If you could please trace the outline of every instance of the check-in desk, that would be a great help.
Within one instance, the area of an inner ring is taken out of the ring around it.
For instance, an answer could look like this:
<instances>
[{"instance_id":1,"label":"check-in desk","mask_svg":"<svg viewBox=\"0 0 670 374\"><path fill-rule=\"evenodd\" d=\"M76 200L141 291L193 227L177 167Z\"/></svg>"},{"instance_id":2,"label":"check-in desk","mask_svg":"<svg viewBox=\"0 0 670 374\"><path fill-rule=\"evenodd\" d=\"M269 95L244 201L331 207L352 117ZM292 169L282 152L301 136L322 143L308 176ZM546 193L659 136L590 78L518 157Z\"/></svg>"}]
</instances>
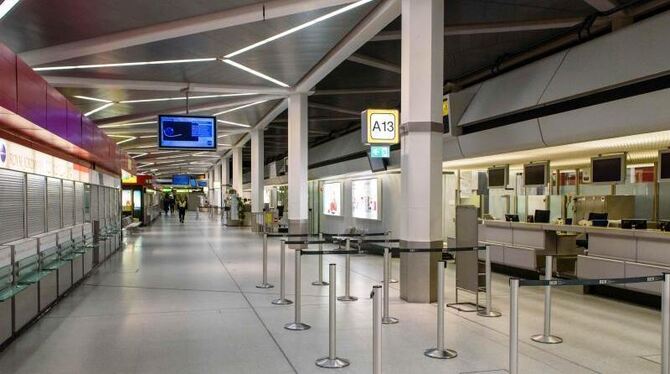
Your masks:
<instances>
[{"instance_id":1,"label":"check-in desk","mask_svg":"<svg viewBox=\"0 0 670 374\"><path fill-rule=\"evenodd\" d=\"M71 228L67 229L59 230L57 234L57 242L59 249L59 261L56 265L58 273L58 295L61 296L72 287L72 262L65 256L67 255L66 251L69 247L71 240Z\"/></svg>"},{"instance_id":2,"label":"check-in desk","mask_svg":"<svg viewBox=\"0 0 670 374\"><path fill-rule=\"evenodd\" d=\"M91 223L86 223L82 225L83 237L83 246L84 250L83 259L83 274L86 275L92 270L94 261L94 249L93 226Z\"/></svg>"},{"instance_id":3,"label":"check-in desk","mask_svg":"<svg viewBox=\"0 0 670 374\"><path fill-rule=\"evenodd\" d=\"M7 246L1 246L0 249L0 345L11 338L13 332L12 327L12 301L15 290L13 282L13 273L11 257L11 247Z\"/></svg>"},{"instance_id":4,"label":"check-in desk","mask_svg":"<svg viewBox=\"0 0 670 374\"><path fill-rule=\"evenodd\" d=\"M13 297L14 315L14 320L13 331L17 332L35 317L39 314L39 300L38 296L39 282L41 274L39 267L39 259L37 251L37 240L33 238L27 238L6 244L11 248L14 258L14 264L13 268L15 280L16 291Z\"/></svg>"},{"instance_id":5,"label":"check-in desk","mask_svg":"<svg viewBox=\"0 0 670 374\"><path fill-rule=\"evenodd\" d=\"M59 251L57 241L58 235L56 231L41 234L36 236L38 248L40 267L42 271L48 272L45 276L40 279L39 284L40 294L39 301L40 311L44 310L56 300L58 296L58 269Z\"/></svg>"},{"instance_id":6,"label":"check-in desk","mask_svg":"<svg viewBox=\"0 0 670 374\"><path fill-rule=\"evenodd\" d=\"M564 230L573 226L553 225L549 224L496 221L485 220L479 226L480 244L489 245L492 263L514 268L539 272L544 268L544 257L547 253L556 255L554 267L559 272L572 272L574 261L565 261L566 257L575 256L577 233Z\"/></svg>"}]
</instances>

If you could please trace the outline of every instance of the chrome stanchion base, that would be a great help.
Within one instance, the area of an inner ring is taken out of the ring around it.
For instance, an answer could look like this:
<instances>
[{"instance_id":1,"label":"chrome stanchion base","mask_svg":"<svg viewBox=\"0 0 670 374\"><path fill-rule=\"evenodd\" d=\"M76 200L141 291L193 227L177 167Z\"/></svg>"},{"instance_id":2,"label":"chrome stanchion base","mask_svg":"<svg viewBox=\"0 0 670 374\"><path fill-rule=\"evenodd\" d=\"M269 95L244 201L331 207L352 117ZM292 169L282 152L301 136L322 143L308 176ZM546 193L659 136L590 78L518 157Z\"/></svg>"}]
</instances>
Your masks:
<instances>
[{"instance_id":1,"label":"chrome stanchion base","mask_svg":"<svg viewBox=\"0 0 670 374\"><path fill-rule=\"evenodd\" d=\"M394 317L383 317L382 320L382 324L397 324L399 321L400 320Z\"/></svg>"},{"instance_id":2,"label":"chrome stanchion base","mask_svg":"<svg viewBox=\"0 0 670 374\"><path fill-rule=\"evenodd\" d=\"M478 316L483 317L492 318L499 317L502 315L501 313L497 311L493 311L487 312L484 310L483 311L479 311L477 314Z\"/></svg>"},{"instance_id":3,"label":"chrome stanchion base","mask_svg":"<svg viewBox=\"0 0 670 374\"><path fill-rule=\"evenodd\" d=\"M316 365L322 368L342 368L346 367L350 365L350 363L348 360L339 358L331 359L327 357L316 360Z\"/></svg>"},{"instance_id":4,"label":"chrome stanchion base","mask_svg":"<svg viewBox=\"0 0 670 374\"><path fill-rule=\"evenodd\" d=\"M538 334L531 337L531 341L532 340L539 343L546 344L559 344L563 342L563 339L559 337L551 335Z\"/></svg>"},{"instance_id":5,"label":"chrome stanchion base","mask_svg":"<svg viewBox=\"0 0 670 374\"><path fill-rule=\"evenodd\" d=\"M438 359L451 359L457 357L457 352L452 350L448 349L441 350L437 348L432 348L425 351L424 354L426 357Z\"/></svg>"},{"instance_id":6,"label":"chrome stanchion base","mask_svg":"<svg viewBox=\"0 0 670 374\"><path fill-rule=\"evenodd\" d=\"M389 279L389 283L399 283L398 280L394 279Z\"/></svg>"},{"instance_id":7,"label":"chrome stanchion base","mask_svg":"<svg viewBox=\"0 0 670 374\"><path fill-rule=\"evenodd\" d=\"M288 330L295 331L302 331L307 330L311 328L311 326L304 323L297 322L293 322L285 325L284 328Z\"/></svg>"},{"instance_id":8,"label":"chrome stanchion base","mask_svg":"<svg viewBox=\"0 0 670 374\"><path fill-rule=\"evenodd\" d=\"M357 301L358 299L357 297L353 296L339 296L341 297L337 297L338 302L339 301L346 302L350 302Z\"/></svg>"},{"instance_id":9,"label":"chrome stanchion base","mask_svg":"<svg viewBox=\"0 0 670 374\"><path fill-rule=\"evenodd\" d=\"M274 287L274 285L267 283L263 283L256 285L256 288L263 289L269 289Z\"/></svg>"},{"instance_id":10,"label":"chrome stanchion base","mask_svg":"<svg viewBox=\"0 0 670 374\"><path fill-rule=\"evenodd\" d=\"M288 299L276 299L272 301L272 304L277 305L290 305L294 302Z\"/></svg>"},{"instance_id":11,"label":"chrome stanchion base","mask_svg":"<svg viewBox=\"0 0 670 374\"><path fill-rule=\"evenodd\" d=\"M315 281L311 283L314 286L325 286L329 285L329 283L324 281Z\"/></svg>"}]
</instances>

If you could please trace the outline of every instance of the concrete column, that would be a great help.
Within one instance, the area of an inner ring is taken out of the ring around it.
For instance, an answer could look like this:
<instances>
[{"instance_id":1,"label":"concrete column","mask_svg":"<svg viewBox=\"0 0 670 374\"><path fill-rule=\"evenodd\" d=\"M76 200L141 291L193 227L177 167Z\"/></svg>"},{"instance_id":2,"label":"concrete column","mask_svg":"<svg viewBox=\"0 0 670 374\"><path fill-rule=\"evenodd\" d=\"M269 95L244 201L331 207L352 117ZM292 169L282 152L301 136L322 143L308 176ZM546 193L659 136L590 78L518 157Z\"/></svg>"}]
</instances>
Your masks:
<instances>
[{"instance_id":1,"label":"concrete column","mask_svg":"<svg viewBox=\"0 0 670 374\"><path fill-rule=\"evenodd\" d=\"M231 185L229 175L229 162L231 158L227 157L222 159L221 164L221 194L220 198L221 204L223 208L225 199L227 196L227 192Z\"/></svg>"},{"instance_id":2,"label":"concrete column","mask_svg":"<svg viewBox=\"0 0 670 374\"><path fill-rule=\"evenodd\" d=\"M442 102L443 94L444 0L402 0L401 133L401 164L402 174L401 194L402 218L401 245L413 248L442 248L442 170L443 148ZM442 256L437 253L415 253L401 255L401 297L410 302L428 303L436 300L436 263Z\"/></svg>"},{"instance_id":3,"label":"concrete column","mask_svg":"<svg viewBox=\"0 0 670 374\"><path fill-rule=\"evenodd\" d=\"M258 219L259 213L263 213L264 201L264 129L261 127L255 128L250 132L251 144L251 187L252 191L251 196L252 220L254 218ZM260 232L262 221L252 221L252 229Z\"/></svg>"},{"instance_id":4,"label":"concrete column","mask_svg":"<svg viewBox=\"0 0 670 374\"><path fill-rule=\"evenodd\" d=\"M309 228L308 221L308 187L307 183L308 177L308 102L306 94L291 94L288 100L288 199L288 208L289 232L294 233L307 233Z\"/></svg>"},{"instance_id":5,"label":"concrete column","mask_svg":"<svg viewBox=\"0 0 670 374\"><path fill-rule=\"evenodd\" d=\"M243 181L243 171L242 173L243 165L243 150L242 146L238 147L234 147L232 150L232 167L233 171L232 180L232 188L237 191L238 196L242 197Z\"/></svg>"}]
</instances>

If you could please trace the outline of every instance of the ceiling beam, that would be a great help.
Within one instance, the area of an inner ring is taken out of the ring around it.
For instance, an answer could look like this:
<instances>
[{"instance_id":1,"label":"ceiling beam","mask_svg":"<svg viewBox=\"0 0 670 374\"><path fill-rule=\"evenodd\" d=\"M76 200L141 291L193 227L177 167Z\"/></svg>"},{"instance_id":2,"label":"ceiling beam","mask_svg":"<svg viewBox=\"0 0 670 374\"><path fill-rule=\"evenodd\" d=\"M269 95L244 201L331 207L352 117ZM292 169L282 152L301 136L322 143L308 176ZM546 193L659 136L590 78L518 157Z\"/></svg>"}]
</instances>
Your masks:
<instances>
[{"instance_id":1,"label":"ceiling beam","mask_svg":"<svg viewBox=\"0 0 670 374\"><path fill-rule=\"evenodd\" d=\"M81 57L144 44L222 29L257 22L265 21L334 6L352 3L356 0L272 0L234 8L208 14L181 19L77 41L29 51L20 54L21 59L31 66L34 66Z\"/></svg>"},{"instance_id":2,"label":"ceiling beam","mask_svg":"<svg viewBox=\"0 0 670 374\"><path fill-rule=\"evenodd\" d=\"M338 95L347 95L372 94L395 93L400 93L400 88L357 88L353 89L340 89L322 90L318 90L314 92L313 96Z\"/></svg>"},{"instance_id":3,"label":"ceiling beam","mask_svg":"<svg viewBox=\"0 0 670 374\"><path fill-rule=\"evenodd\" d=\"M163 91L178 92L187 89L191 92L214 93L251 93L283 95L288 94L288 89L260 86L233 85L180 82L147 81L139 80L128 80L85 78L76 77L50 76L42 76L49 84L55 87L66 88L118 89L131 90Z\"/></svg>"},{"instance_id":4,"label":"ceiling beam","mask_svg":"<svg viewBox=\"0 0 670 374\"><path fill-rule=\"evenodd\" d=\"M398 74L401 74L401 67L395 64L389 63L389 62L367 56L359 54L354 54L346 60L353 62L365 65L371 67L387 71Z\"/></svg>"},{"instance_id":5,"label":"ceiling beam","mask_svg":"<svg viewBox=\"0 0 670 374\"><path fill-rule=\"evenodd\" d=\"M584 0L587 4L599 11L601 12L605 12L615 8L619 5L613 0Z\"/></svg>"},{"instance_id":6,"label":"ceiling beam","mask_svg":"<svg viewBox=\"0 0 670 374\"><path fill-rule=\"evenodd\" d=\"M190 106L190 112L199 112L215 110L219 109L244 105L264 100L270 100L283 99L283 96L269 95L261 95L257 96L246 96L242 99L232 100L195 105ZM157 115L169 113L172 114L186 113L185 106L153 111L107 118L94 121L99 125L116 124L120 124L132 121L140 121L150 119L155 119Z\"/></svg>"},{"instance_id":7,"label":"ceiling beam","mask_svg":"<svg viewBox=\"0 0 670 374\"><path fill-rule=\"evenodd\" d=\"M311 102L308 104L310 108L317 109L325 110L333 112L347 114L357 116L355 115L360 115L360 112L339 107L325 104L321 104Z\"/></svg>"},{"instance_id":8,"label":"ceiling beam","mask_svg":"<svg viewBox=\"0 0 670 374\"><path fill-rule=\"evenodd\" d=\"M447 36L485 34L528 31L533 31L557 29L569 28L578 25L584 19L575 17L567 18L539 20L498 22L478 23L445 26L444 36ZM380 41L401 40L401 31L388 31L380 33L369 41Z\"/></svg>"},{"instance_id":9,"label":"ceiling beam","mask_svg":"<svg viewBox=\"0 0 670 374\"><path fill-rule=\"evenodd\" d=\"M352 55L369 40L380 32L385 27L399 16L401 12L400 0L382 0L371 12L348 33L332 50L328 52L324 58L305 75L296 86L296 92L307 92L311 90L323 79L344 61Z\"/></svg>"}]
</instances>

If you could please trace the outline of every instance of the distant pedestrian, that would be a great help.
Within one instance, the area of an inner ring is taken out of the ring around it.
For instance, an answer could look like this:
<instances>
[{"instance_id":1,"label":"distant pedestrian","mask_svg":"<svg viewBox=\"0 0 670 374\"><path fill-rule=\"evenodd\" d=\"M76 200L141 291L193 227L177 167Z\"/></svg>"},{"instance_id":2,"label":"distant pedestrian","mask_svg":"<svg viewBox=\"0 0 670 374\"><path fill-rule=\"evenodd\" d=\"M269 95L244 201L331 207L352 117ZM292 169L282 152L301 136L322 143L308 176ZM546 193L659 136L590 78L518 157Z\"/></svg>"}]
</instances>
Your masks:
<instances>
[{"instance_id":1,"label":"distant pedestrian","mask_svg":"<svg viewBox=\"0 0 670 374\"><path fill-rule=\"evenodd\" d=\"M182 198L177 202L177 206L179 213L179 219L181 223L184 223L185 216L187 207L187 203L186 198Z\"/></svg>"},{"instance_id":2,"label":"distant pedestrian","mask_svg":"<svg viewBox=\"0 0 670 374\"><path fill-rule=\"evenodd\" d=\"M174 215L175 209L175 198L174 196L170 196L170 209L171 215Z\"/></svg>"},{"instance_id":3,"label":"distant pedestrian","mask_svg":"<svg viewBox=\"0 0 670 374\"><path fill-rule=\"evenodd\" d=\"M166 216L167 216L170 208L170 200L169 195L166 194L163 199L163 208Z\"/></svg>"}]
</instances>

